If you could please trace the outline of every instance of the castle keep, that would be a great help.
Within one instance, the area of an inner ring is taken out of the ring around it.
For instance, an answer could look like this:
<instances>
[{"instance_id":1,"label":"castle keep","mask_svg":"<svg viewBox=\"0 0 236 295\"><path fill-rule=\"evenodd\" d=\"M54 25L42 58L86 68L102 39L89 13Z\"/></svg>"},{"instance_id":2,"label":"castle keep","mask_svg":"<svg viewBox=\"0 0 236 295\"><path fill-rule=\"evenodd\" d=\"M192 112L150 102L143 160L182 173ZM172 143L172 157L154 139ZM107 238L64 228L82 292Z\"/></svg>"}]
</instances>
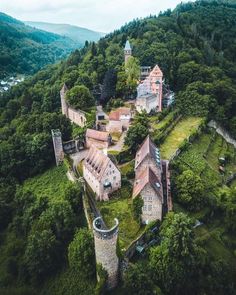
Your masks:
<instances>
[{"instance_id":1,"label":"castle keep","mask_svg":"<svg viewBox=\"0 0 236 295\"><path fill-rule=\"evenodd\" d=\"M101 217L97 217L93 222L93 230L94 236L95 250L96 260L97 264L101 264L106 271L108 275L107 284L107 289L111 289L117 286L118 282L119 264L119 260L117 256L117 247L118 229L119 223L117 219L115 219L115 225L110 229L106 229L104 225ZM99 281L99 276L98 279Z\"/></svg>"}]
</instances>

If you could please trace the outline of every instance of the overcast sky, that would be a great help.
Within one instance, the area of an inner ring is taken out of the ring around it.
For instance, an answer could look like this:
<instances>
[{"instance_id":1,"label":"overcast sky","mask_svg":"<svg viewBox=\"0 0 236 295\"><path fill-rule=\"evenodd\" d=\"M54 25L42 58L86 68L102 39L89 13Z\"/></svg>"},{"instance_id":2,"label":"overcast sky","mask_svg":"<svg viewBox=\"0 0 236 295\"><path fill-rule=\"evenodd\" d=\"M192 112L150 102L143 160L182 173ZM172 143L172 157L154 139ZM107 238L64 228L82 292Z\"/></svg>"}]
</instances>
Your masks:
<instances>
[{"instance_id":1,"label":"overcast sky","mask_svg":"<svg viewBox=\"0 0 236 295\"><path fill-rule=\"evenodd\" d=\"M182 0L0 0L0 11L8 14L20 20L29 21L40 21L56 23L63 23L72 24L103 32L109 32L119 28L120 26L133 19L139 17L144 17L152 14L156 14L169 8L173 8Z\"/></svg>"}]
</instances>

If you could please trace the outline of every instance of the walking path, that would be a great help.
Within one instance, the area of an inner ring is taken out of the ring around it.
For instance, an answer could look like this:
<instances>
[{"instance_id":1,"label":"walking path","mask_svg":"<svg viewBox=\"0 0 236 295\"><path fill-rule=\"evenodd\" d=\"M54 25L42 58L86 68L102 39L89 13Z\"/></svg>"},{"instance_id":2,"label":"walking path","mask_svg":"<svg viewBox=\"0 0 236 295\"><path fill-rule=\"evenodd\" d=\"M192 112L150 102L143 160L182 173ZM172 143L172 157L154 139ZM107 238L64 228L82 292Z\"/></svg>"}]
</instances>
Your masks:
<instances>
[{"instance_id":1,"label":"walking path","mask_svg":"<svg viewBox=\"0 0 236 295\"><path fill-rule=\"evenodd\" d=\"M215 129L217 133L223 137L226 141L227 142L231 144L236 148L236 140L232 138L230 134L222 127L218 124L217 123L216 121L212 120L208 123L208 126Z\"/></svg>"}]
</instances>

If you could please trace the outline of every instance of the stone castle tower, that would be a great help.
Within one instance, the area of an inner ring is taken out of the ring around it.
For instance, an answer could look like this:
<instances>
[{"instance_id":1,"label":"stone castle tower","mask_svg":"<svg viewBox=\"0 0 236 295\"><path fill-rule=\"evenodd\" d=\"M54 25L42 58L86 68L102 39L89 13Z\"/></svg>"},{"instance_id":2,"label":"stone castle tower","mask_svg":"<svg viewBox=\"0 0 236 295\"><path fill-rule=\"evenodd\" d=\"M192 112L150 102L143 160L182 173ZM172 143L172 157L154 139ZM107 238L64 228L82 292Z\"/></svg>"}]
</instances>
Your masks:
<instances>
[{"instance_id":1,"label":"stone castle tower","mask_svg":"<svg viewBox=\"0 0 236 295\"><path fill-rule=\"evenodd\" d=\"M56 129L57 130L51 130L53 142L55 158L57 167L61 162L62 162L64 158L64 154L62 142L62 138L60 130Z\"/></svg>"},{"instance_id":2,"label":"stone castle tower","mask_svg":"<svg viewBox=\"0 0 236 295\"><path fill-rule=\"evenodd\" d=\"M65 85L67 84L64 84L60 92L61 101L62 113L63 114L67 117L68 117L68 105L65 98L66 94L66 93L68 90L67 86Z\"/></svg>"},{"instance_id":3,"label":"stone castle tower","mask_svg":"<svg viewBox=\"0 0 236 295\"><path fill-rule=\"evenodd\" d=\"M110 229L105 229L103 221L101 217L97 217L93 222L93 227L95 246L96 262L102 265L105 270L106 270L108 274L107 285L107 289L111 289L116 287L118 283L119 271L119 260L117 254L117 249L118 227L119 223L117 219L115 219L115 225Z\"/></svg>"},{"instance_id":4,"label":"stone castle tower","mask_svg":"<svg viewBox=\"0 0 236 295\"><path fill-rule=\"evenodd\" d=\"M132 50L129 40L127 40L125 46L124 51L125 63L126 65L128 60L132 55Z\"/></svg>"}]
</instances>

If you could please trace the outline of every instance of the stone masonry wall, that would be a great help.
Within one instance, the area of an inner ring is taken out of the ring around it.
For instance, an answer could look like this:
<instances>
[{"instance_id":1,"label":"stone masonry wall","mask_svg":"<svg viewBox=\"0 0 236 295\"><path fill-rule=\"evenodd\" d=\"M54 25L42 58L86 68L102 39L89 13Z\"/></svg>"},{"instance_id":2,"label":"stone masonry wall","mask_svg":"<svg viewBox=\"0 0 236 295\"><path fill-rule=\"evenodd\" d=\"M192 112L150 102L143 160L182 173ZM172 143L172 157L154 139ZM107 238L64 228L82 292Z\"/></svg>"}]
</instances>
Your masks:
<instances>
[{"instance_id":1,"label":"stone masonry wall","mask_svg":"<svg viewBox=\"0 0 236 295\"><path fill-rule=\"evenodd\" d=\"M118 282L119 264L119 260L116 253L117 241L117 234L116 234L110 239L102 239L95 234L94 237L95 242L95 246L96 262L102 264L102 265L107 272L108 274L107 289L111 289L117 286Z\"/></svg>"}]
</instances>

